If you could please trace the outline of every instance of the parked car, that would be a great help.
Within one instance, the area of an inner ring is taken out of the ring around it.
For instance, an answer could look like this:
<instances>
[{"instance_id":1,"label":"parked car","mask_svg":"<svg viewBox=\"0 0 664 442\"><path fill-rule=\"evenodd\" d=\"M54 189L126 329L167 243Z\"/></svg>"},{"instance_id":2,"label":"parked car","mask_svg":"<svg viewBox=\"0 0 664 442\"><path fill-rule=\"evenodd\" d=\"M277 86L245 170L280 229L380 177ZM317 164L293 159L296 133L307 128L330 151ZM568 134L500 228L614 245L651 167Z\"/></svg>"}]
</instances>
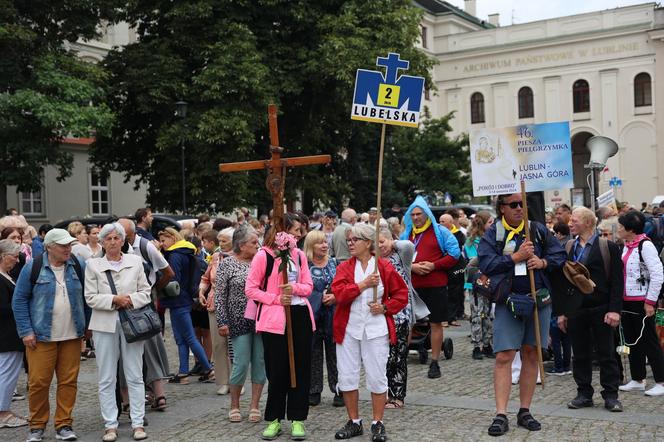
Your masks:
<instances>
[{"instance_id":1,"label":"parked car","mask_svg":"<svg viewBox=\"0 0 664 442\"><path fill-rule=\"evenodd\" d=\"M85 217L74 217L67 220L61 221L54 225L54 227L59 228L66 229L69 224L76 221L80 222L84 225L95 225L100 226L116 221L120 217L113 215L109 216ZM171 215L159 214L154 214L152 225L150 230L153 236L157 237L158 233L167 227L171 227L177 230L181 230L181 226L177 219ZM132 219L135 217L129 215L127 218ZM191 217L184 216L183 219L188 219Z\"/></svg>"},{"instance_id":2,"label":"parked car","mask_svg":"<svg viewBox=\"0 0 664 442\"><path fill-rule=\"evenodd\" d=\"M453 208L456 209L462 209L468 218L479 211L484 210L489 211L494 218L496 215L495 208L489 205L483 204L454 204L456 205L440 206L432 206L430 207L437 221L442 214L443 214L448 210Z\"/></svg>"}]
</instances>

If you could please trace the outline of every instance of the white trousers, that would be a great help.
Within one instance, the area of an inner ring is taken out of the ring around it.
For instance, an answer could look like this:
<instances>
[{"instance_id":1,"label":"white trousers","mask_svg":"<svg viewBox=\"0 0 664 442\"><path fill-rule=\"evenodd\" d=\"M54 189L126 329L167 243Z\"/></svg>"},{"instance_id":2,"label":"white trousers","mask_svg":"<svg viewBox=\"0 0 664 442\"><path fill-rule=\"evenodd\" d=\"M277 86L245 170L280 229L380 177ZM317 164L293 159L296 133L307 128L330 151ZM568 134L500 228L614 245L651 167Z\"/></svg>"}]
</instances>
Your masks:
<instances>
[{"instance_id":1,"label":"white trousers","mask_svg":"<svg viewBox=\"0 0 664 442\"><path fill-rule=\"evenodd\" d=\"M511 368L512 370L512 384L518 384L520 379L520 375L522 363L520 356L520 351L517 351L513 360ZM541 375L538 368L537 384L541 384Z\"/></svg>"},{"instance_id":2,"label":"white trousers","mask_svg":"<svg viewBox=\"0 0 664 442\"><path fill-rule=\"evenodd\" d=\"M366 386L371 393L380 394L385 393L388 388L386 370L389 353L389 334L368 340L365 333L362 340L358 340L346 334L342 344L336 344L338 383L337 389L341 391L353 391L359 388L360 373L361 365L365 368Z\"/></svg>"},{"instance_id":3,"label":"white trousers","mask_svg":"<svg viewBox=\"0 0 664 442\"><path fill-rule=\"evenodd\" d=\"M23 365L23 352L13 351L8 352L0 352L0 412L10 411L10 408L12 399L17 383L20 374L20 370Z\"/></svg>"},{"instance_id":4,"label":"white trousers","mask_svg":"<svg viewBox=\"0 0 664 442\"><path fill-rule=\"evenodd\" d=\"M98 369L99 399L101 406L101 413L104 420L106 429L118 428L118 413L115 392L117 380L117 366L120 355L122 355L123 370L127 383L130 406L130 414L133 428L144 426L145 404L145 390L142 371L143 367L143 357L144 341L139 341L127 344L118 319L114 333L93 331L93 335L96 348L96 361Z\"/></svg>"}]
</instances>

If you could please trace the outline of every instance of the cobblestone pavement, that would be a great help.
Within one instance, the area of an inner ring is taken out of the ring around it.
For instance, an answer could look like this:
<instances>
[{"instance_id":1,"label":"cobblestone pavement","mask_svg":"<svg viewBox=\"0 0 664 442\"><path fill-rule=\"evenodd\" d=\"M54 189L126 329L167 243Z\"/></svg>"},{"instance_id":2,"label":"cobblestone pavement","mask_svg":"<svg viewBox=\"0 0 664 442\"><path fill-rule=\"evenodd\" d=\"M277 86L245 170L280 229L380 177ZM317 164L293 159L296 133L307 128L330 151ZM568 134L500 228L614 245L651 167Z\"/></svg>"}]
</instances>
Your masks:
<instances>
[{"instance_id":1,"label":"cobblestone pavement","mask_svg":"<svg viewBox=\"0 0 664 442\"><path fill-rule=\"evenodd\" d=\"M462 321L463 327L446 329L446 336L454 338L455 350L452 360L441 360L442 378L431 380L426 377L428 366L419 364L416 355L412 355L409 365L408 390L405 409L386 410L385 423L391 441L418 441L451 440L455 441L494 440L485 434L494 411L492 379L493 360L472 361L468 323ZM510 432L504 440L582 441L619 440L641 441L664 440L664 397L649 398L640 393L621 394L625 413L610 413L602 408L603 403L598 392L595 396L596 405L593 409L569 410L564 404L575 396L575 385L571 376L547 376L545 389L538 388L531 409L543 426L542 431L530 433L524 429L515 427L518 402L510 402ZM149 425L146 429L151 441L232 441L259 440L264 425L245 422L232 424L228 420L229 396L216 396L215 384L199 384L193 377L191 385L167 385L169 409L164 413L147 410ZM104 430L99 410L95 360L89 360L81 363L77 404L74 413L74 427L82 441L99 441ZM325 391L321 405L311 408L306 427L310 440L331 441L335 432L347 419L344 409L331 407L332 393ZM0 430L0 441L19 441L25 438L25 428ZM131 440L131 429L127 418L122 416L119 432L121 442ZM368 394L362 390L360 408L365 421L370 420L371 412ZM167 331L167 346L171 360L171 368L175 369L176 351L171 332ZM27 401L13 402L13 410L19 414L27 414ZM248 394L241 401L245 419L248 412ZM55 440L54 430L47 428L45 440ZM369 440L369 421L364 435L353 440ZM25 378L22 374L18 391L25 392ZM593 378L596 390L600 390L597 370ZM288 423L280 440L288 440ZM518 386L513 386L512 397L518 399ZM265 390L261 404L264 408Z\"/></svg>"}]
</instances>

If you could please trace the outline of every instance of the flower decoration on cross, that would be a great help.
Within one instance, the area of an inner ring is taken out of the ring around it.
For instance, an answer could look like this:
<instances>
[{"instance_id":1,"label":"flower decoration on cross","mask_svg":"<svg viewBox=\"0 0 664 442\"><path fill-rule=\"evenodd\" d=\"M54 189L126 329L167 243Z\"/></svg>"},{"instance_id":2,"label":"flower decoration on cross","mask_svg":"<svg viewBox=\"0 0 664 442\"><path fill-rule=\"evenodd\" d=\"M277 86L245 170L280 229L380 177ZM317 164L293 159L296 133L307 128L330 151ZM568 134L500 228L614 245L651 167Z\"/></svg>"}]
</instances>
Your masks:
<instances>
[{"instance_id":1,"label":"flower decoration on cross","mask_svg":"<svg viewBox=\"0 0 664 442\"><path fill-rule=\"evenodd\" d=\"M288 263L292 262L291 251L297 247L297 242L294 236L285 232L279 232L276 234L275 243L277 256L282 260L279 266L279 272L282 273L287 270Z\"/></svg>"}]
</instances>

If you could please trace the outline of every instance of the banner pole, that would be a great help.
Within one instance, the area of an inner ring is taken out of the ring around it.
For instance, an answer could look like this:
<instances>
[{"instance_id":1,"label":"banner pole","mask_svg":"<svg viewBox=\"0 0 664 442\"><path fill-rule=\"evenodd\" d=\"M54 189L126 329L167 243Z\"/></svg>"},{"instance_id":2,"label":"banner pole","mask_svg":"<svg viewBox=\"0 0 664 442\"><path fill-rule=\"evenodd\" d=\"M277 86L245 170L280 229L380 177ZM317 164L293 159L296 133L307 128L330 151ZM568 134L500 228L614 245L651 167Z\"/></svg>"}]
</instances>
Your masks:
<instances>
[{"instance_id":1,"label":"banner pole","mask_svg":"<svg viewBox=\"0 0 664 442\"><path fill-rule=\"evenodd\" d=\"M379 254L378 245L379 241L380 221L382 214L381 208L382 190L382 184L383 162L386 126L383 122L381 130L380 148L379 153L377 193L377 202L376 206L377 210L375 225L375 240L374 244L375 256L375 260L376 264L373 273L378 274L378 264ZM376 303L378 294L376 285L373 289L373 302Z\"/></svg>"}]
</instances>

